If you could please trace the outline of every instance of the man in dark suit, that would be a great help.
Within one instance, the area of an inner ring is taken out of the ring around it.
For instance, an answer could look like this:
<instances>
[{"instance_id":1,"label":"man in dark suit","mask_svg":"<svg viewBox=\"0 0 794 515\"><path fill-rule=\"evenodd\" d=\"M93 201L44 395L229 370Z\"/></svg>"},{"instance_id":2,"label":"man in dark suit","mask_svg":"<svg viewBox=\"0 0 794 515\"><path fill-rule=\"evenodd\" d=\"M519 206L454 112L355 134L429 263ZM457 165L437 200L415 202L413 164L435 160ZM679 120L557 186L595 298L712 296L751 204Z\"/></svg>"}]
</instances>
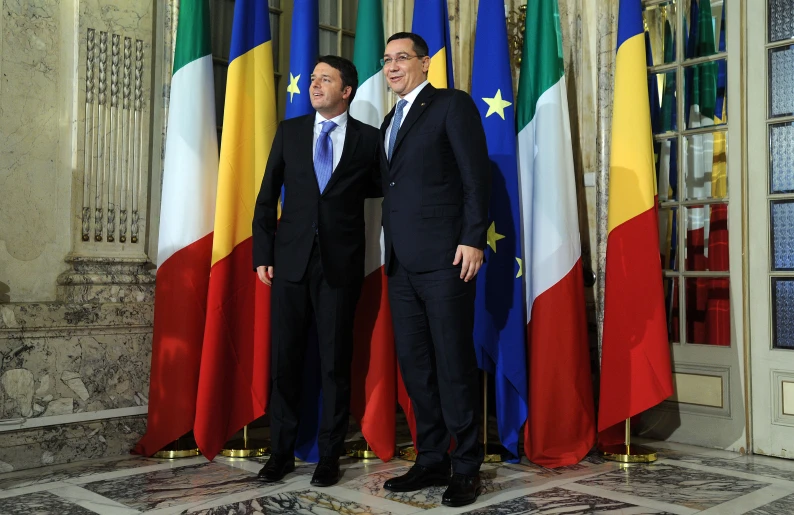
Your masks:
<instances>
[{"instance_id":1,"label":"man in dark suit","mask_svg":"<svg viewBox=\"0 0 794 515\"><path fill-rule=\"evenodd\" d=\"M490 192L490 163L479 111L468 93L451 89L436 89L426 81L430 61L426 42L414 33L397 33L388 40L382 64L387 83L400 99L381 127L382 142L381 167L384 187L383 220L390 305L394 324L395 343L402 376L413 405L417 428L417 461L407 474L388 480L383 487L392 491L411 491L438 484L450 484L441 501L447 506L461 506L474 502L481 491L479 473L484 454L478 437L479 397L477 365L473 342L475 276L482 263L486 238ZM456 445L449 456L450 434Z\"/></svg>"},{"instance_id":2,"label":"man in dark suit","mask_svg":"<svg viewBox=\"0 0 794 515\"><path fill-rule=\"evenodd\" d=\"M320 459L310 483L317 486L331 486L339 480L338 458L344 451L344 441L348 426L354 314L364 277L365 237L364 198L381 196L379 167L380 135L377 129L353 119L347 112L358 85L357 71L349 60L334 56L323 56L315 67L309 91L316 113L280 122L275 136L256 204L253 222L253 264L260 280L271 287L271 393L269 405L272 455L258 475L265 482L277 482L294 469L294 448L298 429L303 367L311 315L315 316L318 331L323 402L319 436ZM277 221L277 204L283 184L286 198L281 218Z\"/></svg>"}]
</instances>

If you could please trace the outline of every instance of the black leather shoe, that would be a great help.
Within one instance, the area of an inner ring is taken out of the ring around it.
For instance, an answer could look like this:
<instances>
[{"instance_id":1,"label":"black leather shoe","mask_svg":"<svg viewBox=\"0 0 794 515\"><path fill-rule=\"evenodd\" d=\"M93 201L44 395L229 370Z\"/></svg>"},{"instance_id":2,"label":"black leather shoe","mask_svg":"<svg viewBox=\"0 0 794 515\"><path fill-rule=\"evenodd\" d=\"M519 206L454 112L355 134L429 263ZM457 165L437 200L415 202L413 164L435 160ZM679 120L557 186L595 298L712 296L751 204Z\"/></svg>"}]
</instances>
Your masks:
<instances>
[{"instance_id":1,"label":"black leather shoe","mask_svg":"<svg viewBox=\"0 0 794 515\"><path fill-rule=\"evenodd\" d=\"M384 484L384 489L394 492L410 492L433 486L443 486L449 484L449 468L445 467L431 468L416 464L405 474L388 480Z\"/></svg>"},{"instance_id":2,"label":"black leather shoe","mask_svg":"<svg viewBox=\"0 0 794 515\"><path fill-rule=\"evenodd\" d=\"M269 483L280 481L288 473L294 471L295 467L294 461L294 457L285 455L271 454L270 458L259 472L258 477L261 481Z\"/></svg>"},{"instance_id":3,"label":"black leather shoe","mask_svg":"<svg viewBox=\"0 0 794 515\"><path fill-rule=\"evenodd\" d=\"M332 486L338 482L340 478L340 470L338 457L321 457L312 477L311 481L311 485L315 486L324 487Z\"/></svg>"},{"instance_id":4,"label":"black leather shoe","mask_svg":"<svg viewBox=\"0 0 794 515\"><path fill-rule=\"evenodd\" d=\"M458 473L454 473L450 481L449 486L443 495L442 500L443 505L451 507L458 507L467 505L475 502L482 490L481 482L479 476L470 476Z\"/></svg>"}]
</instances>

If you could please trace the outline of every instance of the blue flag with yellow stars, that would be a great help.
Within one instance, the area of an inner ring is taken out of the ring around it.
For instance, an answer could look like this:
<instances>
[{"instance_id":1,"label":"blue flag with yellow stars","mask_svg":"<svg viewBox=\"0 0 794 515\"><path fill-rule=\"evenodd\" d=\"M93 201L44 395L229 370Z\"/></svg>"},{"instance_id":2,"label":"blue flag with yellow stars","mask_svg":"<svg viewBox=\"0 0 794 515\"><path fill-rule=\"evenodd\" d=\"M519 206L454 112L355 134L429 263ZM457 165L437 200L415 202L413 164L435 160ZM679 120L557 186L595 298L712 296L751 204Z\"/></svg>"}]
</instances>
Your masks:
<instances>
[{"instance_id":1,"label":"blue flag with yellow stars","mask_svg":"<svg viewBox=\"0 0 794 515\"><path fill-rule=\"evenodd\" d=\"M477 20L472 79L472 96L480 111L487 140L492 176L492 192L490 202L490 225L487 233L486 262L478 273L475 312L474 336L479 366L493 377L498 430L501 443L512 456L509 461L516 462L520 459L518 441L528 413L528 397L526 335L527 330L523 286L523 263L521 253L521 225L513 86L506 28L504 0L480 0Z\"/></svg>"},{"instance_id":2,"label":"blue flag with yellow stars","mask_svg":"<svg viewBox=\"0 0 794 515\"><path fill-rule=\"evenodd\" d=\"M310 98L311 77L319 55L319 13L318 0L294 0L289 54L290 58L289 70L283 77L286 81L286 103L285 118L287 119L314 113ZM319 355L316 325L313 323L308 332L308 344L304 362L303 385L298 432L295 448L295 454L299 459L309 462L317 462L319 458L318 437L322 411L322 394L320 380ZM289 192L282 188L282 204L288 201Z\"/></svg>"},{"instance_id":3,"label":"blue flag with yellow stars","mask_svg":"<svg viewBox=\"0 0 794 515\"><path fill-rule=\"evenodd\" d=\"M308 114L314 112L310 99L309 89L311 82L311 76L317 61L319 50L319 15L318 0L294 0L293 14L289 55L290 53L290 63L288 72L284 77L286 81L286 103L285 118L288 119Z\"/></svg>"}]
</instances>

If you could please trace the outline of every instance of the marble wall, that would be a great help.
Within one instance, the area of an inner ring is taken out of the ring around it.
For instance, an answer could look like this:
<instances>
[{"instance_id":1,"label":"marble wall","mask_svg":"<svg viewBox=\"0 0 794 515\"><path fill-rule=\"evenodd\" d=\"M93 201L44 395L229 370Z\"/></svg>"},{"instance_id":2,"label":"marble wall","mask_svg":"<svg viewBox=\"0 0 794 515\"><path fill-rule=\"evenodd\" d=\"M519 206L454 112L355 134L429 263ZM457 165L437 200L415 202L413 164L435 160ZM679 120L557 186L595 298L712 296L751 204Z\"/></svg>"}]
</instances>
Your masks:
<instances>
[{"instance_id":1,"label":"marble wall","mask_svg":"<svg viewBox=\"0 0 794 515\"><path fill-rule=\"evenodd\" d=\"M0 16L0 187L0 469L9 470L126 453L144 431L148 392L154 280L153 267L147 253L150 120L163 118L150 116L152 83L162 59L153 59L155 2L148 0L3 0ZM83 238L84 206L91 210L90 238ZM122 238L122 222L126 216L128 238Z\"/></svg>"}]
</instances>

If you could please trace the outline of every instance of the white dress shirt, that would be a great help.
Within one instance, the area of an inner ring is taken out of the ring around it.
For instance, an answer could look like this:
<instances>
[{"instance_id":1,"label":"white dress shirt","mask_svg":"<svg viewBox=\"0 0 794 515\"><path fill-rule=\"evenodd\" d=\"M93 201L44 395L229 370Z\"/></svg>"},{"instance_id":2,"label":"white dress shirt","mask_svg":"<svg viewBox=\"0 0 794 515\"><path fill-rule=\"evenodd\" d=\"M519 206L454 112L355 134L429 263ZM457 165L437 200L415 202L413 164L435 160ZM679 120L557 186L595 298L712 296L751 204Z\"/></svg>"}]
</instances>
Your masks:
<instances>
[{"instance_id":1,"label":"white dress shirt","mask_svg":"<svg viewBox=\"0 0 794 515\"><path fill-rule=\"evenodd\" d=\"M332 118L330 121L334 122L337 126L334 130L330 132L330 136L333 148L333 169L335 170L340 161L344 145L348 115L347 110L345 112L336 117ZM316 152L317 141L322 131L322 122L329 121L316 111L313 135L312 160Z\"/></svg>"},{"instance_id":2,"label":"white dress shirt","mask_svg":"<svg viewBox=\"0 0 794 515\"><path fill-rule=\"evenodd\" d=\"M418 95L424 87L428 85L429 81L426 80L418 86L404 97L397 100L404 100L408 102L403 109L403 116L399 126L401 127L407 117L409 111ZM384 142L387 156L389 152L389 142L392 126L395 118L393 117L387 129Z\"/></svg>"}]
</instances>

